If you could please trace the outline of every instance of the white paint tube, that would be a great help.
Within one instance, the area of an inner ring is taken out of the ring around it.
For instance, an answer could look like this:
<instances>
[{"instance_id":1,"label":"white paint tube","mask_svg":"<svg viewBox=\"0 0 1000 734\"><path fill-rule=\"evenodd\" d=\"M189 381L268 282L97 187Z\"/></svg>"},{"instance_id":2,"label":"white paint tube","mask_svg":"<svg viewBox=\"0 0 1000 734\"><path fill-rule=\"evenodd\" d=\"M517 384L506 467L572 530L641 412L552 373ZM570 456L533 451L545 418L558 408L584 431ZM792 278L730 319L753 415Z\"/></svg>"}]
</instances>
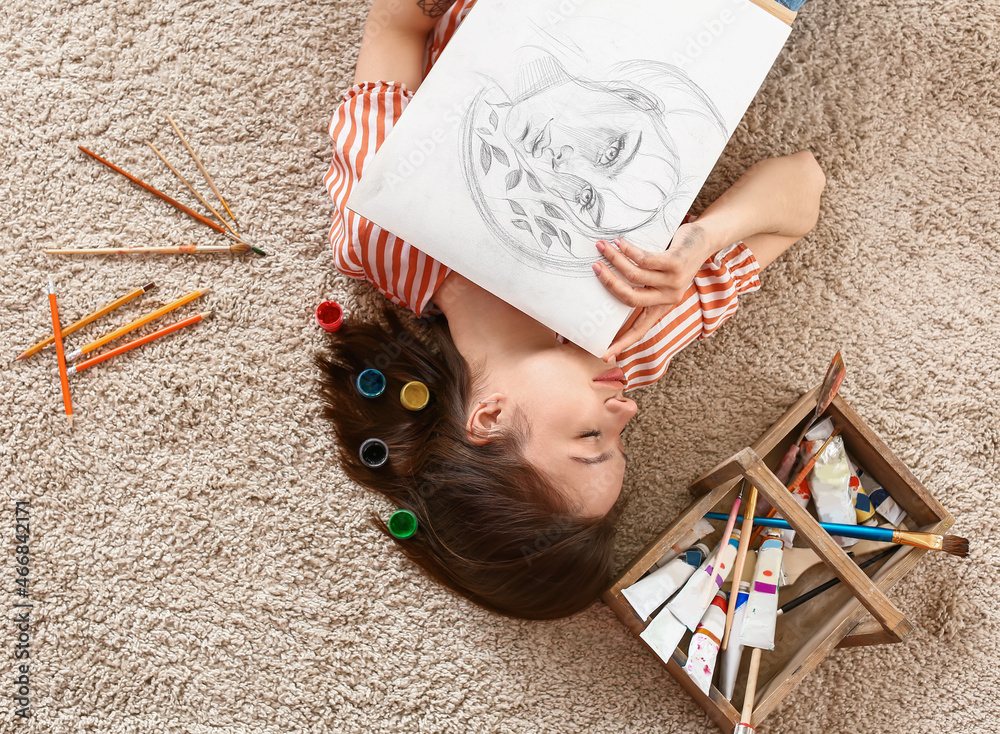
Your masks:
<instances>
[{"instance_id":1,"label":"white paint tube","mask_svg":"<svg viewBox=\"0 0 1000 734\"><path fill-rule=\"evenodd\" d=\"M765 650L773 650L778 603L778 582L782 558L783 544L776 533L768 533L758 552L754 580L751 586L738 642L746 647L756 647ZM730 645L734 641L731 634Z\"/></svg>"},{"instance_id":2,"label":"white paint tube","mask_svg":"<svg viewBox=\"0 0 1000 734\"><path fill-rule=\"evenodd\" d=\"M653 571L629 587L621 591L639 617L645 620L687 581L708 554L707 546L698 544L664 566Z\"/></svg>"},{"instance_id":3,"label":"white paint tube","mask_svg":"<svg viewBox=\"0 0 1000 734\"><path fill-rule=\"evenodd\" d=\"M735 529L728 543L720 544L706 561L692 576L668 604L667 607L689 630L694 631L715 595L732 572L732 567L737 551L740 533L739 529Z\"/></svg>"},{"instance_id":4,"label":"white paint tube","mask_svg":"<svg viewBox=\"0 0 1000 734\"><path fill-rule=\"evenodd\" d=\"M875 513L875 508L867 492L861 483L860 478L860 471L848 454L848 463L851 469L850 489L856 515L857 524L865 524Z\"/></svg>"},{"instance_id":5,"label":"white paint tube","mask_svg":"<svg viewBox=\"0 0 1000 734\"><path fill-rule=\"evenodd\" d=\"M837 435L818 458L813 469L808 478L812 498L818 518L822 522L857 525L857 517L851 495L850 482L852 474L845 449L842 436ZM834 536L835 541L844 548L858 543L857 539L838 536ZM823 441L808 441L810 456L821 447Z\"/></svg>"},{"instance_id":6,"label":"white paint tube","mask_svg":"<svg viewBox=\"0 0 1000 734\"><path fill-rule=\"evenodd\" d=\"M805 435L800 456L800 462L805 463L817 447L812 442L817 440L821 443L832 434L834 427L832 420L828 416L811 428ZM811 484L807 481L799 484L791 496L799 506L806 509L811 498ZM779 531L785 547L792 547L796 531L790 528ZM760 504L758 500L758 514L760 514Z\"/></svg>"},{"instance_id":7,"label":"white paint tube","mask_svg":"<svg viewBox=\"0 0 1000 734\"><path fill-rule=\"evenodd\" d=\"M883 487L869 474L862 467L857 467L861 485L867 493L878 514L896 527L906 518L906 514Z\"/></svg>"},{"instance_id":8,"label":"white paint tube","mask_svg":"<svg viewBox=\"0 0 1000 734\"><path fill-rule=\"evenodd\" d=\"M804 511L809 505L810 492L808 482L803 482L792 493L792 498ZM786 530L781 530L781 541L791 549L792 543L795 539L795 531L790 528ZM804 487L806 491L802 491Z\"/></svg>"},{"instance_id":9,"label":"white paint tube","mask_svg":"<svg viewBox=\"0 0 1000 734\"><path fill-rule=\"evenodd\" d=\"M725 592L719 591L704 614L690 642L685 670L702 692L708 695L715 669L726 621L727 601Z\"/></svg>"},{"instance_id":10,"label":"white paint tube","mask_svg":"<svg viewBox=\"0 0 1000 734\"><path fill-rule=\"evenodd\" d=\"M668 608L664 608L659 612L640 634L640 638L651 648L664 663L668 662L681 641L687 629L685 625L675 618Z\"/></svg>"},{"instance_id":11,"label":"white paint tube","mask_svg":"<svg viewBox=\"0 0 1000 734\"><path fill-rule=\"evenodd\" d=\"M748 580L739 584L739 589L736 599L736 608L731 629L729 646L722 652L722 657L720 661L720 690L727 699L731 699L734 691L738 671L744 646L738 642L742 628L751 584Z\"/></svg>"},{"instance_id":12,"label":"white paint tube","mask_svg":"<svg viewBox=\"0 0 1000 734\"><path fill-rule=\"evenodd\" d=\"M700 518L690 530L681 537L656 563L657 567L662 567L687 550L692 547L700 540L707 535L713 532L714 528L710 521L704 518Z\"/></svg>"}]
</instances>

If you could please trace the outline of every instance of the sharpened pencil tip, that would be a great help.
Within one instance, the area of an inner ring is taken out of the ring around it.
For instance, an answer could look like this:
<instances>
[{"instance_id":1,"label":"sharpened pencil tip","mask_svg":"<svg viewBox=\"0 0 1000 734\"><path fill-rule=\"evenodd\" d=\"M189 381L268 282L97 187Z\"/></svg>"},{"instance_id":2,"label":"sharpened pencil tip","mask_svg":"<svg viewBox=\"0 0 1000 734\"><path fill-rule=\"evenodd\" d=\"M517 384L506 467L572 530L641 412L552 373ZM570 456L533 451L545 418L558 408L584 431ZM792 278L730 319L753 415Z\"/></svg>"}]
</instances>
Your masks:
<instances>
[{"instance_id":1,"label":"sharpened pencil tip","mask_svg":"<svg viewBox=\"0 0 1000 734\"><path fill-rule=\"evenodd\" d=\"M70 431L72 431L74 423L74 418L73 414L68 414L67 417Z\"/></svg>"}]
</instances>

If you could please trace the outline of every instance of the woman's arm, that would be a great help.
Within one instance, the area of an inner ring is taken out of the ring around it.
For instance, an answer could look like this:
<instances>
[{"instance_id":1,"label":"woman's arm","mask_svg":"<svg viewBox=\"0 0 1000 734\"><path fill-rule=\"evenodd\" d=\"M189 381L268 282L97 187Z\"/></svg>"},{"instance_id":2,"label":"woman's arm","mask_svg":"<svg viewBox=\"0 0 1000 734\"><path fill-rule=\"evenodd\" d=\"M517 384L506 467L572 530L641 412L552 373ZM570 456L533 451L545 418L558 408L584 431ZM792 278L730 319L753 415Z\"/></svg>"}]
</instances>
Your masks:
<instances>
[{"instance_id":1,"label":"woman's arm","mask_svg":"<svg viewBox=\"0 0 1000 734\"><path fill-rule=\"evenodd\" d=\"M617 248L605 242L597 242L597 248L631 284L614 273L604 263L594 263L594 270L605 287L624 303L636 308L604 356L608 361L636 342L684 296L702 265L722 249L736 242L744 241L762 269L813 228L818 218L820 196L825 186L825 177L811 153L804 151L794 155L764 160L754 165L695 221L681 226L666 251L658 253L647 252L624 240L616 240Z\"/></svg>"},{"instance_id":2,"label":"woman's arm","mask_svg":"<svg viewBox=\"0 0 1000 734\"><path fill-rule=\"evenodd\" d=\"M404 83L410 91L415 91L423 79L424 52L428 34L442 14L453 4L455 0L374 0L366 21L358 58L354 80L355 84L367 81L395 81Z\"/></svg>"},{"instance_id":3,"label":"woman's arm","mask_svg":"<svg viewBox=\"0 0 1000 734\"><path fill-rule=\"evenodd\" d=\"M735 242L743 241L750 249L763 269L799 239L812 230L818 220L820 196L825 186L825 175L810 152L804 151L789 156L764 160L753 165L696 220L708 232L709 248L718 246L711 254Z\"/></svg>"}]
</instances>

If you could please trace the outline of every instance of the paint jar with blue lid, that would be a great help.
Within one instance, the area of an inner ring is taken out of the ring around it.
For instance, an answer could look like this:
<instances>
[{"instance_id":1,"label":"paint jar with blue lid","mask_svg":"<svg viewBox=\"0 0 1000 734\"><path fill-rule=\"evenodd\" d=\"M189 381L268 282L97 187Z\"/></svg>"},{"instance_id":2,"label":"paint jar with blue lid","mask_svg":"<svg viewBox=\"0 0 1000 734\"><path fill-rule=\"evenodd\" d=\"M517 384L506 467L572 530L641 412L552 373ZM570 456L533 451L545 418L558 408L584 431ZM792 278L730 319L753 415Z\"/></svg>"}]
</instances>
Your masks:
<instances>
[{"instance_id":1,"label":"paint jar with blue lid","mask_svg":"<svg viewBox=\"0 0 1000 734\"><path fill-rule=\"evenodd\" d=\"M387 383L386 379L383 373L376 369L371 368L363 371L357 377L355 382L358 392L363 396L367 398L375 398L381 395L385 391Z\"/></svg>"}]
</instances>

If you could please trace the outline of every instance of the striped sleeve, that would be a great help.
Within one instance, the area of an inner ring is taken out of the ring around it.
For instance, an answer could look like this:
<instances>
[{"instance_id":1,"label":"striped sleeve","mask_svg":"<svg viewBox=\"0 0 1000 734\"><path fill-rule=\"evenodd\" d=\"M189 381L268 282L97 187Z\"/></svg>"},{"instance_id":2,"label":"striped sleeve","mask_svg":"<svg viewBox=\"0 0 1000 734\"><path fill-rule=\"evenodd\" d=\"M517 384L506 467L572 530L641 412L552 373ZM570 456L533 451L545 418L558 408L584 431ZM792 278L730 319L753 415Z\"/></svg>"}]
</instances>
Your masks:
<instances>
[{"instance_id":1,"label":"striped sleeve","mask_svg":"<svg viewBox=\"0 0 1000 734\"><path fill-rule=\"evenodd\" d=\"M681 301L645 334L639 342L621 353L618 362L625 373L628 391L649 384L662 377L674 355L694 340L709 338L738 308L738 296L760 289L759 265L749 248L741 242L723 249L702 266Z\"/></svg>"},{"instance_id":2,"label":"striped sleeve","mask_svg":"<svg viewBox=\"0 0 1000 734\"><path fill-rule=\"evenodd\" d=\"M329 131L334 147L333 159L323 182L336 205L329 237L337 268L348 276L368 280L394 303L410 309L419 316L435 310L429 300L451 271L408 243L347 208L346 203L353 187L414 94L400 82L365 82L355 86L347 92L331 121Z\"/></svg>"},{"instance_id":3,"label":"striped sleeve","mask_svg":"<svg viewBox=\"0 0 1000 734\"><path fill-rule=\"evenodd\" d=\"M429 37L424 62L424 76L426 76L440 55L449 40L475 4L475 0L456 0L452 6L441 16Z\"/></svg>"}]
</instances>

